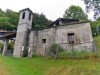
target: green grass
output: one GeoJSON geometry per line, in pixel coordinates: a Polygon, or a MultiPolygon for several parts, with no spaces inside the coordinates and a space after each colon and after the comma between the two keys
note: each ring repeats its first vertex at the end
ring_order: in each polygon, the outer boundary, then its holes
{"type": "MultiPolygon", "coordinates": [[[[33,56],[32,58],[17,58],[4,56],[0,55],[0,75],[100,75],[100,58],[98,59],[92,59],[94,58],[90,59],[67,59],[69,58],[63,59],[59,59],[55,60],[53,59],[49,59],[37,56],[33,56]]],[[[98,50],[100,51],[100,36],[96,37],[94,39],[95,43],[96,42],[98,50]]]]}
{"type": "Polygon", "coordinates": [[[35,56],[37,57],[29,58],[17,58],[2,56],[0,54],[0,61],[4,63],[9,73],[9,75],[100,75],[100,63],[99,61],[95,59],[90,61],[89,60],[81,59],[83,60],[75,59],[60,59],[56,60],[52,59],[48,59],[41,57],[35,56]]]}
{"type": "Polygon", "coordinates": [[[100,52],[100,35],[95,37],[94,38],[94,39],[95,44],[96,42],[97,48],[100,52]]]}

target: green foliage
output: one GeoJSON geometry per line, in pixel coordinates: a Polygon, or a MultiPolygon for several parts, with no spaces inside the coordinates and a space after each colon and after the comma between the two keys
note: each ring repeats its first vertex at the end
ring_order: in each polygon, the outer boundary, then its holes
{"type": "Polygon", "coordinates": [[[9,43],[8,44],[8,50],[13,50],[14,48],[14,44],[15,43],[11,42],[9,43]]]}
{"type": "Polygon", "coordinates": [[[79,50],[81,51],[75,50],[66,50],[62,48],[62,47],[57,44],[53,44],[51,45],[49,51],[50,49],[50,56],[54,57],[54,59],[56,55],[57,58],[71,58],[69,57],[73,58],[77,58],[76,57],[81,59],[82,58],[86,59],[84,58],[90,58],[90,56],[97,57],[97,53],[95,52],[90,52],[87,50],[79,50]]]}
{"type": "Polygon", "coordinates": [[[74,57],[72,56],[77,57],[85,57],[86,55],[90,55],[88,54],[90,53],[85,50],[81,50],[81,51],[74,50],[74,52],[67,52],[68,56],[74,57]]]}
{"type": "Polygon", "coordinates": [[[81,1],[85,1],[84,2],[86,6],[87,12],[94,11],[94,17],[96,20],[99,15],[100,17],[99,13],[100,15],[100,0],[83,0],[81,1]]]}
{"type": "Polygon", "coordinates": [[[94,36],[100,35],[100,22],[99,18],[95,21],[90,22],[92,30],[93,37],[94,36]]]}
{"type": "Polygon", "coordinates": [[[96,44],[96,46],[100,54],[100,35],[95,37],[94,36],[94,41],[96,44]]]}
{"type": "Polygon", "coordinates": [[[67,9],[66,10],[64,14],[64,18],[65,18],[78,19],[82,21],[87,21],[88,20],[87,16],[88,17],[86,13],[85,14],[81,7],[72,5],[73,6],[71,6],[67,9]]]}
{"type": "Polygon", "coordinates": [[[57,52],[57,54],[63,51],[64,49],[60,46],[57,44],[52,44],[50,47],[50,52],[51,56],[55,56],[56,54],[57,52]]]}
{"type": "Polygon", "coordinates": [[[5,17],[5,15],[4,11],[2,11],[1,7],[0,10],[0,17],[5,17]]]}
{"type": "Polygon", "coordinates": [[[32,26],[33,24],[32,28],[35,29],[42,29],[47,28],[47,26],[52,22],[46,18],[44,14],[40,14],[40,16],[38,13],[34,13],[34,15],[33,19],[34,17],[33,21],[32,26]]]}
{"type": "Polygon", "coordinates": [[[32,58],[19,58],[7,57],[0,55],[0,66],[1,64],[0,69],[0,71],[1,69],[0,74],[2,73],[1,71],[4,70],[8,71],[8,74],[6,75],[100,75],[100,62],[95,59],[96,60],[91,60],[91,61],[84,59],[78,60],[80,59],[59,59],[55,61],[54,59],[45,59],[42,57],[38,57],[36,56],[32,58]]]}
{"type": "Polygon", "coordinates": [[[94,41],[96,45],[97,50],[99,58],[100,58],[100,35],[99,35],[95,37],[94,36],[94,41]]]}
{"type": "Polygon", "coordinates": [[[75,59],[73,58],[83,59],[87,59],[93,57],[93,58],[97,58],[98,56],[96,52],[89,52],[85,50],[77,51],[78,50],[69,51],[65,50],[63,51],[58,54],[58,58],[71,58],[75,59]]]}
{"type": "Polygon", "coordinates": [[[0,43],[0,53],[2,53],[3,49],[3,45],[4,44],[0,43]]]}
{"type": "Polygon", "coordinates": [[[2,42],[1,44],[0,42],[0,49],[3,45],[2,42]]]}
{"type": "Polygon", "coordinates": [[[15,12],[11,10],[7,9],[5,13],[7,15],[5,16],[9,18],[8,22],[13,25],[16,26],[18,25],[19,15],[19,13],[17,12],[15,12]]]}
{"type": "Polygon", "coordinates": [[[50,48],[50,54],[51,52],[54,56],[56,54],[57,48],[58,45],[56,44],[52,44],[50,48]]]}
{"type": "MultiPolygon", "coordinates": [[[[7,11],[2,11],[0,8],[0,29],[10,31],[17,30],[17,28],[19,17],[19,13],[11,10],[9,9],[5,10],[7,11]]],[[[44,14],[42,14],[34,13],[33,21],[32,26],[33,29],[40,29],[47,28],[47,26],[52,22],[46,18],[44,14]]]]}
{"type": "Polygon", "coordinates": [[[0,9],[0,29],[5,30],[11,31],[16,30],[16,29],[18,22],[19,14],[16,12],[12,11],[8,9],[5,11],[5,12],[0,9]]]}
{"type": "Polygon", "coordinates": [[[99,18],[98,16],[97,21],[100,21],[100,17],[99,18]]]}

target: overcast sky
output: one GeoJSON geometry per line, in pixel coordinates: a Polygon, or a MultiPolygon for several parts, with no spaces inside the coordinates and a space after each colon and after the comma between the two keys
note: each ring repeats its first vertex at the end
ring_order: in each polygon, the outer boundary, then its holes
{"type": "MultiPolygon", "coordinates": [[[[0,8],[3,10],[10,9],[14,11],[17,11],[18,13],[18,11],[28,7],[29,8],[34,12],[32,13],[40,13],[38,14],[43,13],[45,15],[46,15],[47,18],[51,20],[55,20],[60,17],[63,17],[63,15],[65,11],[69,6],[73,5],[77,5],[83,8],[83,10],[85,10],[85,6],[83,1],[79,0],[0,0],[0,8]]],[[[89,14],[89,18],[92,18],[91,14],[90,16],[89,14]]]]}

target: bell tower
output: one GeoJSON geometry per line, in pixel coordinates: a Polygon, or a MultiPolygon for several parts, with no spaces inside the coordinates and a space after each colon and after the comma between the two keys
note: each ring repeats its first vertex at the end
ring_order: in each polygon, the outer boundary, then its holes
{"type": "Polygon", "coordinates": [[[29,34],[28,36],[30,29],[31,31],[32,25],[33,12],[28,8],[27,8],[25,9],[24,9],[20,11],[19,10],[20,14],[19,21],[17,29],[17,33],[15,43],[13,55],[15,57],[21,57],[26,56],[28,55],[24,53],[27,53],[27,49],[28,43],[27,45],[28,41],[28,38],[29,34]]]}

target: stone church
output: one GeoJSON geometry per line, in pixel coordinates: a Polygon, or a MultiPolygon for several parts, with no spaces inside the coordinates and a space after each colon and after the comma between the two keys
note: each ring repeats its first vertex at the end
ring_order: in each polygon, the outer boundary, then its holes
{"type": "Polygon", "coordinates": [[[49,47],[53,44],[57,44],[64,48],[64,49],[69,51],[73,48],[74,50],[78,50],[78,51],[82,50],[93,51],[93,39],[91,29],[90,23],[88,22],[81,22],[78,20],[70,19],[66,19],[60,18],[55,21],[50,25],[49,24],[48,28],[41,30],[32,30],[32,18],[34,21],[34,14],[29,8],[25,8],[27,9],[24,9],[20,11],[20,15],[17,31],[15,43],[13,55],[15,57],[21,57],[25,56],[32,57],[33,54],[45,55],[45,51],[49,49],[49,47]]]}

